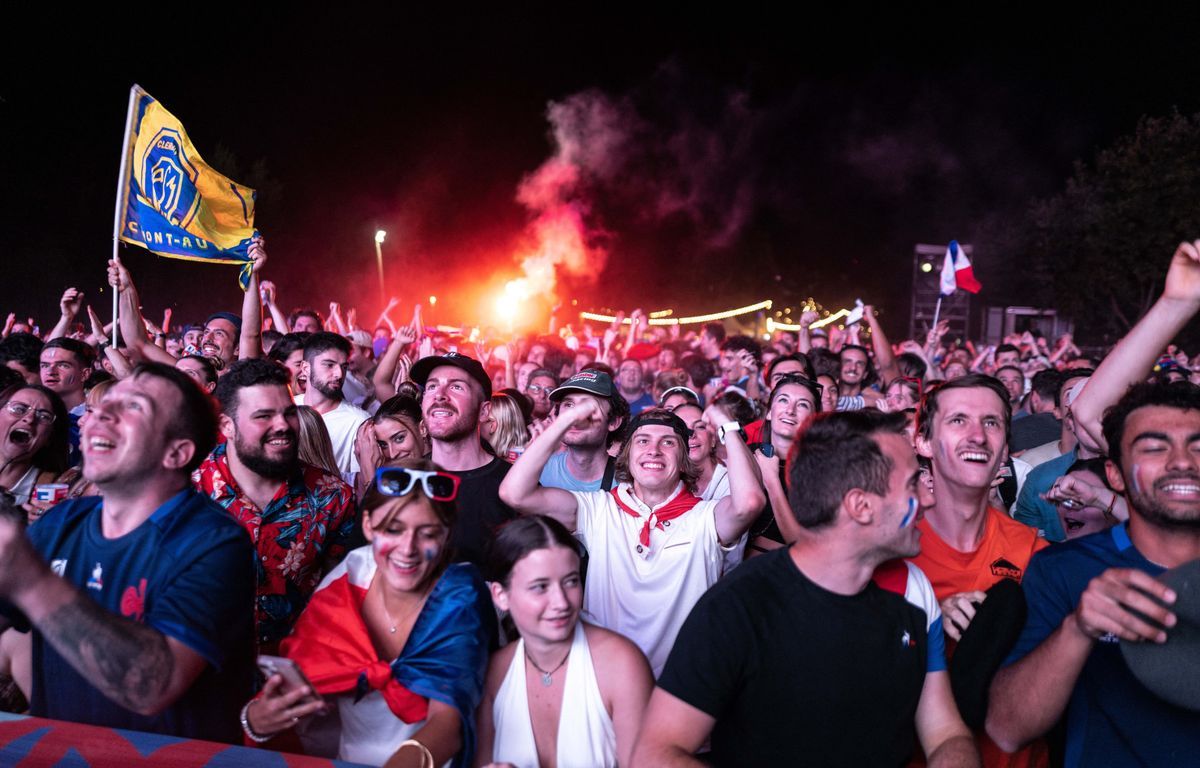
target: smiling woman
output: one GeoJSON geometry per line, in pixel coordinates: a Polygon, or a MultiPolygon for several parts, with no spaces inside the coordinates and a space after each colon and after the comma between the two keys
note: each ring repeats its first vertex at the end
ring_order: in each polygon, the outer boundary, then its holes
{"type": "Polygon", "coordinates": [[[260,697],[246,705],[244,723],[251,738],[263,740],[326,708],[320,695],[331,695],[340,716],[337,757],[378,766],[398,753],[419,759],[428,754],[435,764],[469,765],[474,741],[474,710],[480,698],[493,613],[480,575],[468,564],[449,565],[448,541],[455,520],[458,479],[426,461],[403,461],[400,466],[381,468],[363,498],[363,529],[369,544],[354,551],[324,579],[281,651],[299,664],[313,687],[287,688],[281,675],[269,678],[260,697]]]}
{"type": "Polygon", "coordinates": [[[557,766],[609,766],[629,764],[636,732],[653,684],[649,663],[633,643],[613,632],[579,621],[583,600],[579,545],[565,528],[552,518],[534,515],[509,523],[498,535],[492,548],[492,597],[497,609],[508,612],[522,638],[494,655],[489,667],[485,695],[478,714],[479,764],[488,760],[521,768],[548,764],[552,755],[557,766]]]}

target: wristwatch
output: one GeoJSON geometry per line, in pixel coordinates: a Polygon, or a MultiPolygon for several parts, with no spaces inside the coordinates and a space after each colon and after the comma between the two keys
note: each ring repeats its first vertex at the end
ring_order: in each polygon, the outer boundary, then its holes
{"type": "Polygon", "coordinates": [[[724,445],[726,442],[726,435],[733,433],[739,433],[741,429],[741,425],[736,421],[731,421],[723,424],[718,427],[718,436],[721,444],[724,445]]]}

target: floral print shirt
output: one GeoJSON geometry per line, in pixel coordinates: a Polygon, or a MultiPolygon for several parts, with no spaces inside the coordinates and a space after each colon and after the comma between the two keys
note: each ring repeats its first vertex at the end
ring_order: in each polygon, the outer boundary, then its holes
{"type": "Polygon", "coordinates": [[[265,510],[261,510],[239,488],[229,468],[225,444],[220,444],[204,461],[193,477],[197,489],[210,497],[229,512],[248,532],[257,552],[256,636],[260,652],[271,653],[289,632],[325,573],[332,569],[345,555],[354,530],[355,514],[352,489],[338,477],[317,467],[300,462],[295,472],[282,484],[265,510]]]}

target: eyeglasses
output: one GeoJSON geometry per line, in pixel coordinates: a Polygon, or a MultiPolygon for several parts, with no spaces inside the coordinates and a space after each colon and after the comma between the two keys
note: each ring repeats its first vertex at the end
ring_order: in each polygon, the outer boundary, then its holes
{"type": "Polygon", "coordinates": [[[26,403],[10,401],[5,406],[7,412],[18,418],[22,418],[31,411],[33,411],[35,422],[43,424],[52,424],[55,420],[55,414],[50,411],[42,409],[34,409],[34,407],[26,403]]]}
{"type": "Polygon", "coordinates": [[[419,480],[426,496],[435,501],[451,501],[456,498],[460,482],[459,476],[436,470],[418,470],[401,467],[382,467],[377,470],[375,479],[377,487],[382,494],[395,497],[404,496],[411,492],[415,485],[419,480]]]}
{"type": "Polygon", "coordinates": [[[554,387],[530,384],[526,388],[526,392],[533,394],[539,394],[543,392],[548,392],[554,387]]]}

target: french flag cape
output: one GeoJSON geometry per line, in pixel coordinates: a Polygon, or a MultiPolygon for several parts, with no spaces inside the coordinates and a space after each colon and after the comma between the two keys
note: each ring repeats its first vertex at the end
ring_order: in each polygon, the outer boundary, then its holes
{"type": "Polygon", "coordinates": [[[948,245],[940,278],[940,293],[944,296],[952,295],[958,288],[973,294],[977,293],[981,290],[982,286],[974,276],[972,265],[956,240],[952,240],[948,245]]]}
{"type": "Polygon", "coordinates": [[[456,767],[472,765],[475,744],[474,713],[481,700],[494,614],[489,595],[476,568],[466,563],[449,565],[433,588],[399,657],[390,663],[378,658],[362,617],[362,604],[377,567],[371,546],[355,549],[323,580],[290,635],[281,644],[281,654],[296,661],[320,695],[353,693],[356,703],[371,690],[380,690],[392,713],[408,724],[426,719],[430,698],[454,707],[461,716],[463,747],[451,764],[456,767]]]}

